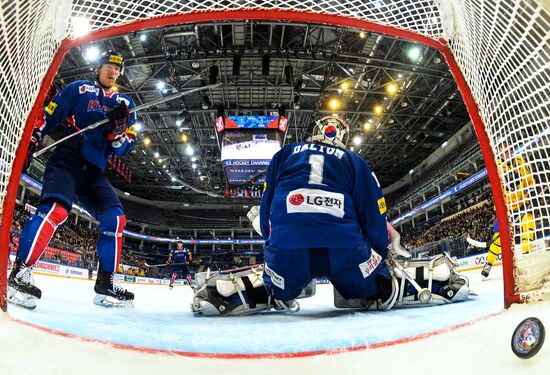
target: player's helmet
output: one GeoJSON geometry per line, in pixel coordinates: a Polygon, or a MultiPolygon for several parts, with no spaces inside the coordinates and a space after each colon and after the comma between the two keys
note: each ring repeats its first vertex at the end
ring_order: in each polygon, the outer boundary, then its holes
{"type": "Polygon", "coordinates": [[[121,54],[117,52],[112,50],[108,50],[103,53],[102,54],[99,58],[97,68],[98,69],[104,64],[112,64],[116,65],[120,67],[120,74],[123,75],[124,69],[124,59],[121,54]]]}
{"type": "Polygon", "coordinates": [[[313,126],[311,138],[311,142],[319,142],[343,148],[345,148],[349,138],[349,127],[346,122],[339,118],[331,116],[327,116],[316,121],[313,126]]]}

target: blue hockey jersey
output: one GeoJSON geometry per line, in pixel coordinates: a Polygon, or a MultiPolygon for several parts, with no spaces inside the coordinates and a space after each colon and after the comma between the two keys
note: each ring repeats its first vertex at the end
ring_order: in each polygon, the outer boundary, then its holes
{"type": "Polygon", "coordinates": [[[383,258],[387,256],[388,236],[386,224],[386,207],[384,198],[378,182],[368,163],[356,154],[341,148],[318,144],[305,143],[288,145],[275,154],[269,166],[266,181],[266,189],[261,200],[260,213],[261,232],[267,246],[284,249],[326,247],[342,247],[351,248],[359,246],[367,241],[383,258]]]}
{"type": "Polygon", "coordinates": [[[169,260],[173,261],[173,263],[187,263],[192,261],[192,257],[191,252],[186,248],[181,249],[183,250],[173,249],[170,251],[169,260]]]}
{"type": "MultiPolygon", "coordinates": [[[[70,125],[65,132],[65,136],[75,132],[105,118],[108,110],[119,105],[123,100],[130,110],[136,106],[129,96],[116,92],[108,93],[98,84],[85,80],[79,80],[71,83],[58,93],[50,103],[43,108],[43,112],[36,125],[44,137],[67,119],[70,125]]],[[[117,156],[121,156],[131,148],[135,137],[130,133],[119,147],[114,148],[107,139],[107,124],[81,134],[83,140],[80,151],[83,157],[89,162],[104,170],[109,155],[114,152],[117,156]]],[[[128,126],[134,125],[136,118],[132,113],[128,126]]]]}

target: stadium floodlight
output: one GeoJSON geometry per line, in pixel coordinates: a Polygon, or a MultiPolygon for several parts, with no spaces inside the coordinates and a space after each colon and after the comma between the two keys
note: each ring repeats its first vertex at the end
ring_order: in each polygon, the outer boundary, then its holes
{"type": "Polygon", "coordinates": [[[340,105],[340,103],[338,99],[334,98],[330,100],[328,104],[329,104],[329,107],[333,110],[337,110],[340,105]]]}
{"type": "Polygon", "coordinates": [[[392,83],[391,83],[386,86],[386,90],[388,93],[393,95],[394,94],[398,91],[398,86],[396,84],[392,83]]]}
{"type": "Polygon", "coordinates": [[[98,48],[94,46],[93,46],[86,49],[85,54],[86,58],[89,62],[93,62],[97,60],[99,56],[99,52],[100,53],[98,48]]]}
{"type": "Polygon", "coordinates": [[[412,47],[407,51],[407,55],[409,59],[413,62],[418,62],[421,60],[422,54],[421,49],[418,47],[412,47]]]}

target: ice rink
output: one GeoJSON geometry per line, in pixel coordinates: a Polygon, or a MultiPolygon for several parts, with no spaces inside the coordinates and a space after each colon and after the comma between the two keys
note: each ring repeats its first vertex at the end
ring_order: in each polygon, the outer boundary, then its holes
{"type": "Polygon", "coordinates": [[[387,312],[364,312],[334,309],[332,302],[332,286],[318,284],[316,296],[301,301],[301,310],[295,314],[266,313],[247,317],[207,318],[192,315],[189,308],[192,295],[189,286],[178,286],[171,291],[166,285],[123,284],[136,294],[135,309],[106,309],[92,304],[93,295],[93,281],[38,275],[34,276],[36,283],[44,293],[35,311],[10,306],[9,315],[0,314],[0,374],[79,373],[98,374],[98,369],[120,373],[171,373],[175,370],[233,373],[289,374],[310,371],[335,374],[358,373],[395,374],[403,370],[410,374],[546,374],[550,369],[550,348],[547,343],[536,356],[528,360],[520,360],[510,350],[512,332],[520,321],[530,316],[537,317],[550,327],[549,303],[511,307],[510,311],[502,309],[502,282],[501,267],[495,267],[489,280],[481,281],[478,270],[465,273],[479,296],[462,303],[425,308],[394,309],[387,312]]]}

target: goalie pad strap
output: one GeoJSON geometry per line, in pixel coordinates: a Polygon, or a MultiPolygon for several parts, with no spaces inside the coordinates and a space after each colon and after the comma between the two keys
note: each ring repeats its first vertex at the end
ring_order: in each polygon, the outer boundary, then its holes
{"type": "Polygon", "coordinates": [[[245,287],[248,299],[248,303],[250,308],[255,308],[258,303],[267,303],[267,292],[264,286],[254,288],[249,278],[247,277],[240,278],[241,279],[245,287]]]}

